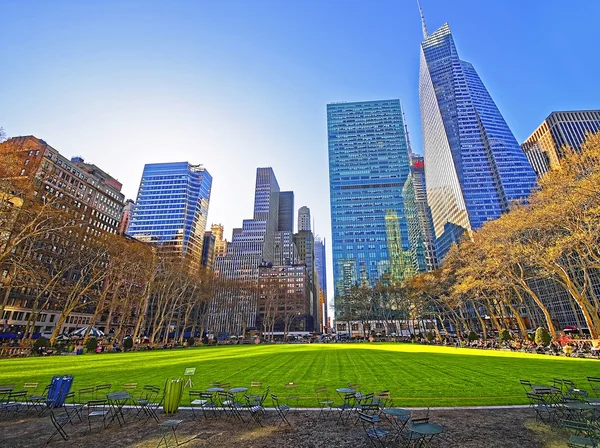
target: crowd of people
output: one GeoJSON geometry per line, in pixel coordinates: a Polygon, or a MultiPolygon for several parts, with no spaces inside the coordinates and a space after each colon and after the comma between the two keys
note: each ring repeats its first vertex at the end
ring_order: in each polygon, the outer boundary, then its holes
{"type": "MultiPolygon", "coordinates": [[[[588,339],[582,339],[578,336],[567,336],[563,335],[552,339],[548,345],[538,344],[532,340],[523,338],[514,335],[511,340],[501,341],[497,338],[492,338],[486,339],[480,338],[469,341],[468,338],[444,337],[440,340],[429,340],[423,337],[414,339],[416,343],[483,349],[500,349],[514,351],[521,351],[531,353],[545,354],[559,356],[563,355],[569,357],[587,357],[591,356],[600,358],[600,340],[595,341],[588,339]]],[[[403,338],[403,342],[410,342],[410,338],[403,338]]]]}

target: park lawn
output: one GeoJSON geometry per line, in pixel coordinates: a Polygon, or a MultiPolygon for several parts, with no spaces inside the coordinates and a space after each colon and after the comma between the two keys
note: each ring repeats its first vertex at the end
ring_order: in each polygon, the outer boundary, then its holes
{"type": "MultiPolygon", "coordinates": [[[[103,383],[113,383],[112,391],[119,390],[122,384],[136,382],[140,388],[145,384],[163,385],[167,378],[180,377],[186,367],[197,367],[194,380],[195,389],[204,389],[213,381],[230,382],[232,386],[248,386],[253,381],[262,381],[264,386],[271,385],[271,392],[286,396],[285,382],[297,382],[301,406],[316,407],[314,388],[320,385],[328,386],[331,398],[338,399],[335,389],[346,386],[347,382],[360,383],[362,392],[390,390],[395,406],[422,407],[527,404],[519,379],[527,379],[536,384],[551,384],[553,378],[565,378],[573,380],[581,388],[588,389],[587,376],[600,377],[600,361],[591,359],[577,359],[502,351],[466,349],[398,343],[311,344],[241,345],[133,352],[5,359],[0,360],[0,384],[38,382],[43,385],[48,383],[53,375],[71,374],[75,376],[73,390],[103,383]]],[[[188,397],[184,395],[183,404],[189,403],[188,397]]]]}

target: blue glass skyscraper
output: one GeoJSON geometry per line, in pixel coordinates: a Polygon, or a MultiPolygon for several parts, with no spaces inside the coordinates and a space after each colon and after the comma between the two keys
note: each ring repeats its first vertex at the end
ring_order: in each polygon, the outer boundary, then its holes
{"type": "Polygon", "coordinates": [[[409,172],[408,148],[400,103],[398,99],[391,100],[328,104],[327,107],[333,268],[336,297],[355,284],[374,284],[386,274],[393,279],[402,280],[407,270],[412,268],[402,194],[402,189],[409,172]]]}
{"type": "Polygon", "coordinates": [[[527,197],[537,181],[535,173],[497,107],[472,65],[459,58],[449,26],[445,24],[433,33],[428,35],[423,19],[424,39],[421,46],[419,90],[428,199],[431,209],[438,249],[438,256],[443,257],[452,243],[465,234],[477,229],[488,220],[495,219],[507,210],[511,201],[527,197]]]}
{"type": "Polygon", "coordinates": [[[200,165],[192,165],[187,162],[145,164],[136,202],[128,227],[127,234],[137,239],[154,243],[176,254],[188,257],[193,266],[199,266],[201,258],[204,233],[206,225],[212,182],[212,176],[200,165]]]}

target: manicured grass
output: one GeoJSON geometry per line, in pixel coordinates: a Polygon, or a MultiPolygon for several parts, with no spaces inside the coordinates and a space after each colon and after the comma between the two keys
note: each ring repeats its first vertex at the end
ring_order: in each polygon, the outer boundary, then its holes
{"type": "MultiPolygon", "coordinates": [[[[115,391],[124,383],[152,384],[163,386],[166,378],[181,376],[186,367],[196,367],[195,389],[204,389],[213,381],[230,382],[232,386],[249,386],[251,381],[262,381],[264,386],[270,385],[272,392],[285,396],[284,382],[297,382],[302,406],[315,406],[314,389],[320,385],[328,386],[331,398],[338,398],[335,389],[351,382],[360,383],[362,392],[390,390],[396,406],[457,406],[523,404],[527,403],[519,379],[528,379],[537,384],[549,384],[554,377],[571,379],[581,388],[588,389],[587,376],[600,376],[600,361],[498,351],[387,343],[373,344],[331,344],[231,346],[99,354],[89,354],[81,356],[58,356],[0,360],[0,383],[38,382],[46,385],[54,374],[71,374],[75,376],[73,390],[102,383],[112,383],[115,391]]],[[[183,404],[189,401],[185,395],[183,404]]]]}

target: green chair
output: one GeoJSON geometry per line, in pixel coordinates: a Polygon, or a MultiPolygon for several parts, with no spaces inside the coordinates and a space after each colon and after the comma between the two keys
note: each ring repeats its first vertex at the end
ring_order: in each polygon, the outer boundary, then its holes
{"type": "Polygon", "coordinates": [[[568,420],[562,420],[562,426],[571,434],[567,445],[571,448],[597,448],[600,442],[598,431],[598,429],[592,426],[587,422],[572,421],[568,420]]]}

